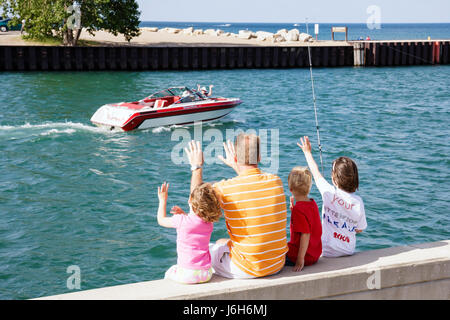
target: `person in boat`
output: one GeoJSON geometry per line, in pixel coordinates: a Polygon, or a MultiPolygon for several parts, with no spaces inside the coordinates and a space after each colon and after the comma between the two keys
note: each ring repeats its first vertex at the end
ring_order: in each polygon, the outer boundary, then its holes
{"type": "MultiPolygon", "coordinates": [[[[210,249],[212,265],[215,274],[229,278],[238,278],[245,279],[262,277],[278,273],[285,266],[285,255],[288,250],[286,238],[286,228],[287,210],[282,181],[278,176],[263,172],[257,167],[261,159],[260,152],[260,140],[257,135],[241,133],[236,138],[234,144],[230,141],[224,144],[226,157],[218,156],[224,163],[234,169],[237,174],[235,178],[225,180],[212,184],[219,196],[221,207],[224,212],[229,238],[219,240],[214,244],[210,244],[210,249]],[[270,223],[266,222],[269,216],[270,223]]],[[[201,184],[202,180],[203,153],[199,144],[192,143],[185,150],[188,156],[192,172],[191,189],[201,184]]]]}
{"type": "Polygon", "coordinates": [[[184,90],[181,96],[182,103],[183,102],[189,102],[194,101],[194,96],[192,92],[188,90],[184,90]]]}
{"type": "Polygon", "coordinates": [[[197,92],[199,92],[204,95],[204,96],[209,97],[212,95],[212,88],[214,87],[213,85],[209,85],[209,92],[204,86],[202,87],[201,88],[199,84],[197,86],[197,92]]]}

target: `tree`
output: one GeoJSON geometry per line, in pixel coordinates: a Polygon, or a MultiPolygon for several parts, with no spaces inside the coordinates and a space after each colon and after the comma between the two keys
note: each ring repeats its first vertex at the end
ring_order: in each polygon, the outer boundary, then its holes
{"type": "Polygon", "coordinates": [[[128,42],[129,41],[140,34],[139,27],[139,18],[140,14],[138,5],[135,0],[80,0],[76,1],[66,0],[0,0],[0,4],[5,14],[12,17],[12,24],[17,24],[24,20],[25,24],[24,28],[29,38],[34,39],[40,39],[50,37],[57,37],[62,39],[64,45],[73,46],[77,45],[78,40],[80,36],[82,27],[93,36],[96,30],[102,29],[116,35],[123,34],[128,42]]]}

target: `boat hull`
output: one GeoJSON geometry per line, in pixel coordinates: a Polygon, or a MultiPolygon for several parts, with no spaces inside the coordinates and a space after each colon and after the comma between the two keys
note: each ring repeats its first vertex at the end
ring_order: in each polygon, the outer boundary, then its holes
{"type": "Polygon", "coordinates": [[[135,108],[124,108],[120,105],[106,105],[100,108],[91,118],[91,122],[98,126],[109,128],[111,130],[120,130],[127,131],[138,130],[171,125],[179,125],[188,124],[200,121],[212,121],[223,117],[229,114],[235,107],[242,102],[238,99],[226,99],[226,101],[216,101],[193,105],[177,105],[172,107],[157,109],[153,109],[149,108],[140,110],[135,108]]]}

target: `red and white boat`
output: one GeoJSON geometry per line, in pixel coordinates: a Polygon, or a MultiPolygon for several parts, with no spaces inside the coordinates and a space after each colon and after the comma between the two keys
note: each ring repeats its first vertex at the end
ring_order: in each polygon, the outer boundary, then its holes
{"type": "Polygon", "coordinates": [[[224,117],[232,111],[232,109],[243,102],[238,98],[209,97],[197,91],[184,87],[173,87],[158,92],[148,97],[136,102],[126,102],[107,104],[99,108],[92,117],[91,122],[98,126],[106,127],[112,130],[121,130],[126,131],[171,125],[177,125],[188,124],[200,121],[210,121],[224,117]]]}

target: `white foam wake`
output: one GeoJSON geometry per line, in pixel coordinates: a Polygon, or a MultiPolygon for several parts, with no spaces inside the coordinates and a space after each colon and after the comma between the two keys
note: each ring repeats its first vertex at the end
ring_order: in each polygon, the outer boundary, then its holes
{"type": "Polygon", "coordinates": [[[0,125],[0,131],[7,132],[12,132],[23,131],[27,132],[38,133],[41,135],[48,135],[58,133],[62,133],[71,134],[77,131],[88,131],[98,133],[106,133],[111,132],[106,129],[79,123],[72,122],[68,121],[69,122],[53,122],[38,124],[34,124],[26,123],[22,125],[15,126],[5,125],[0,125]],[[46,131],[40,132],[42,130],[46,131]]]}

